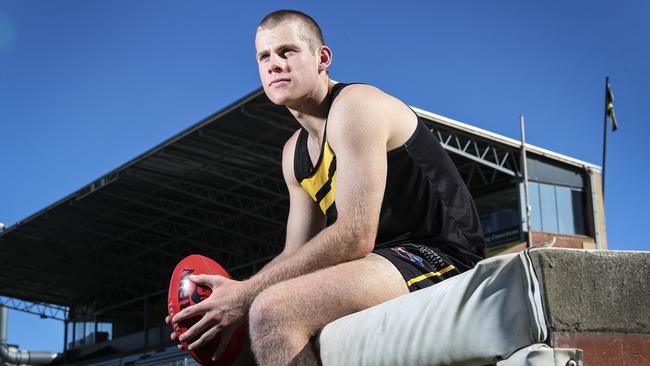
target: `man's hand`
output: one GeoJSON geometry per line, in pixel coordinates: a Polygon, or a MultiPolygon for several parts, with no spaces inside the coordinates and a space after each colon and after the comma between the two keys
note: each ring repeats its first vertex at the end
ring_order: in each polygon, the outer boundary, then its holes
{"type": "MultiPolygon", "coordinates": [[[[233,332],[246,321],[247,314],[251,304],[253,296],[249,296],[247,287],[244,283],[216,275],[193,275],[188,278],[197,285],[211,288],[212,294],[206,299],[195,305],[186,308],[174,315],[172,319],[165,318],[167,323],[173,325],[190,318],[203,316],[200,320],[179,337],[178,341],[191,342],[188,346],[189,351],[203,346],[222,331],[221,343],[212,359],[217,359],[225,349],[233,332]]],[[[174,333],[171,337],[173,341],[176,337],[174,333]]]]}

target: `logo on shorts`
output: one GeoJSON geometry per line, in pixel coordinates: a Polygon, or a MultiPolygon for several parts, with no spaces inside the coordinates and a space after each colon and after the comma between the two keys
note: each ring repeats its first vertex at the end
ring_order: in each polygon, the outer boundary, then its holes
{"type": "Polygon", "coordinates": [[[424,265],[423,264],[423,259],[419,256],[411,253],[402,247],[401,246],[399,247],[395,247],[391,248],[391,249],[402,257],[407,259],[420,266],[424,265]]]}

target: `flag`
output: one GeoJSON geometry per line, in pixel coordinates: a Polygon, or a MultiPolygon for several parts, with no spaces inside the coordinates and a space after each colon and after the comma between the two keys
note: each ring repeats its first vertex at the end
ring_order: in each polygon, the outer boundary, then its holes
{"type": "Polygon", "coordinates": [[[612,131],[616,131],[618,128],[617,120],[616,119],[614,109],[614,97],[610,87],[609,82],[607,82],[606,87],[606,117],[610,118],[612,122],[612,131]]]}

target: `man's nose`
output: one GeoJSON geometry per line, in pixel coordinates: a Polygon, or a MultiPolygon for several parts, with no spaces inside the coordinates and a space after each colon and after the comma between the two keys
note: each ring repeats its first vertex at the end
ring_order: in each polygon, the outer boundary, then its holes
{"type": "Polygon", "coordinates": [[[269,64],[269,73],[278,72],[282,72],[285,66],[285,62],[286,60],[276,54],[272,54],[270,55],[269,64]]]}

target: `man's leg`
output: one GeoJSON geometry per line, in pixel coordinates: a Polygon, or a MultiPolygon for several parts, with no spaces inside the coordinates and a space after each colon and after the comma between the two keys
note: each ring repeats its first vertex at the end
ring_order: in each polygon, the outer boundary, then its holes
{"type": "Polygon", "coordinates": [[[251,307],[249,316],[252,348],[259,365],[318,364],[309,340],[314,333],[330,322],[341,317],[376,305],[409,292],[404,280],[398,270],[386,259],[376,254],[372,253],[364,258],[324,269],[277,284],[264,291],[256,298],[251,307]]]}

